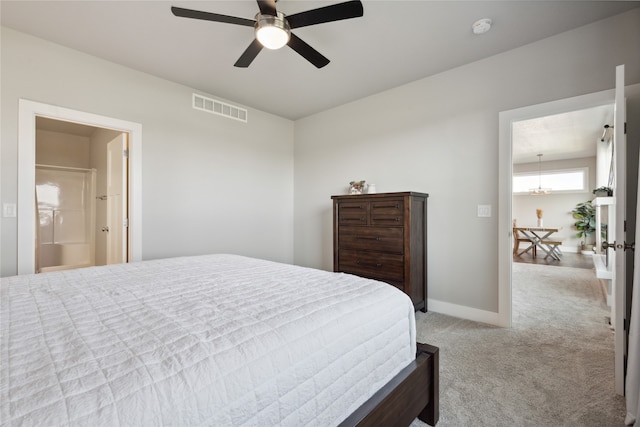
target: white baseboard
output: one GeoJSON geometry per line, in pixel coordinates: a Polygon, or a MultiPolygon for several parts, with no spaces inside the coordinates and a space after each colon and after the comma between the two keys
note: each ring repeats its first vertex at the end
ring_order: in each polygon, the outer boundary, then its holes
{"type": "Polygon", "coordinates": [[[432,299],[428,299],[427,303],[428,305],[428,310],[447,315],[468,320],[499,326],[499,317],[498,313],[481,310],[465,306],[457,305],[432,299]]]}
{"type": "MultiPolygon", "coordinates": [[[[577,246],[566,246],[560,245],[559,248],[562,251],[560,252],[573,253],[580,253],[580,251],[577,246]]],[[[525,247],[526,246],[521,246],[520,250],[524,249],[525,247]]]]}

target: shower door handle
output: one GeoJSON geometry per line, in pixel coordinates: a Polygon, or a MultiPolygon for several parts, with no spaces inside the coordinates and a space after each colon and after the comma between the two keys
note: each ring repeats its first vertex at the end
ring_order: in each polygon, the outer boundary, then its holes
{"type": "Polygon", "coordinates": [[[104,227],[100,230],[103,232],[109,232],[109,227],[107,226],[108,227],[104,227]]]}

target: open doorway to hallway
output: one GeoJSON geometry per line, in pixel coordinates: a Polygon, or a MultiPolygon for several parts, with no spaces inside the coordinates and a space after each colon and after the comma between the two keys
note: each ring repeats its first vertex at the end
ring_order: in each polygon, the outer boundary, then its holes
{"type": "MultiPolygon", "coordinates": [[[[520,231],[514,227],[514,240],[513,261],[528,263],[593,269],[592,248],[596,238],[594,219],[586,218],[586,229],[577,229],[572,211],[581,204],[588,203],[594,198],[593,189],[610,185],[612,158],[612,143],[613,103],[517,121],[512,124],[512,178],[513,182],[512,213],[514,226],[526,228],[536,226],[545,231],[520,231]],[[549,235],[545,240],[557,244],[556,257],[550,256],[527,240],[527,234],[549,235]]],[[[584,207],[590,213],[595,213],[593,209],[584,207]]]]}
{"type": "MultiPolygon", "coordinates": [[[[512,123],[512,179],[513,253],[513,261],[517,262],[594,269],[594,244],[599,241],[596,226],[596,209],[591,203],[595,196],[593,191],[597,188],[612,186],[613,162],[613,133],[611,129],[613,123],[614,107],[611,103],[521,120],[512,123]],[[547,236],[541,241],[536,241],[538,236],[547,236]]],[[[601,280],[603,294],[610,305],[611,291],[608,280],[601,280]]],[[[606,224],[601,228],[606,231],[606,224]]]]}
{"type": "MultiPolygon", "coordinates": [[[[540,196],[527,196],[533,205],[525,207],[519,218],[515,216],[513,210],[513,193],[514,163],[522,163],[529,170],[519,170],[536,176],[542,168],[538,163],[539,148],[527,150],[529,159],[518,162],[514,162],[514,151],[519,148],[512,142],[514,124],[544,117],[560,115],[612,104],[615,97],[614,90],[599,92],[501,112],[499,116],[499,229],[502,230],[499,240],[499,325],[507,327],[512,327],[512,288],[513,252],[514,241],[513,236],[513,220],[522,225],[528,225],[537,220],[536,208],[544,211],[544,207],[538,206],[535,198],[540,196]]],[[[568,238],[563,239],[560,248],[564,252],[576,251],[579,239],[570,235],[578,232],[572,230],[572,218],[570,212],[575,204],[567,205],[564,214],[560,213],[559,220],[564,216],[569,225],[562,227],[568,238]],[[575,250],[570,247],[574,245],[569,239],[575,239],[575,250]]],[[[580,199],[588,200],[592,195],[592,184],[586,183],[580,199]]],[[[553,226],[557,218],[543,213],[544,225],[553,226]]],[[[590,140],[594,142],[601,134],[603,122],[592,125],[600,129],[590,140]]],[[[549,169],[559,169],[566,168],[567,164],[551,164],[549,169]]],[[[563,159],[554,160],[550,158],[550,162],[565,162],[563,159]]],[[[543,157],[552,157],[550,150],[548,155],[543,157]]],[[[552,197],[555,195],[551,194],[543,197],[552,197]]],[[[564,235],[558,235],[561,239],[564,235]]]]}

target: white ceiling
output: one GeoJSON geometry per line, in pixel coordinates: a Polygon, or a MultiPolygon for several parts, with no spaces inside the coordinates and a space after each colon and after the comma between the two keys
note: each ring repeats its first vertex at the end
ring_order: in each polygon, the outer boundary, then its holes
{"type": "MultiPolygon", "coordinates": [[[[640,1],[477,1],[363,1],[364,17],[295,29],[294,33],[332,61],[325,68],[317,69],[288,47],[275,51],[263,50],[247,70],[232,66],[253,39],[253,30],[249,27],[175,17],[170,11],[171,5],[252,19],[259,9],[254,0],[216,1],[19,1],[1,0],[0,13],[2,25],[52,41],[125,66],[173,81],[243,106],[255,108],[294,120],[422,78],[530,43],[640,6],[640,1]],[[486,35],[473,35],[471,26],[479,18],[492,18],[494,27],[486,35]]],[[[341,1],[282,0],[277,3],[278,10],[290,14],[337,3],[341,1]]]]}
{"type": "Polygon", "coordinates": [[[596,142],[604,136],[608,139],[612,137],[612,128],[604,135],[604,125],[613,126],[613,104],[582,110],[516,122],[512,126],[513,158],[513,163],[523,163],[538,162],[537,154],[543,154],[542,161],[548,161],[575,158],[594,157],[596,153],[596,142]]]}

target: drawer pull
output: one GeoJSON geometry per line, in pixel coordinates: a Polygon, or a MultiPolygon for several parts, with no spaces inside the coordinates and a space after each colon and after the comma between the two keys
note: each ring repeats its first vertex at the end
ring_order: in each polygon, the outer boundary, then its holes
{"type": "Polygon", "coordinates": [[[355,221],[360,222],[366,221],[366,218],[364,217],[358,217],[344,218],[344,216],[341,220],[341,222],[355,221]]]}
{"type": "Polygon", "coordinates": [[[356,236],[356,239],[363,240],[374,240],[378,241],[382,240],[381,237],[377,236],[356,236]]]}
{"type": "Polygon", "coordinates": [[[341,210],[345,210],[350,209],[360,210],[364,209],[364,205],[355,206],[351,205],[347,206],[341,206],[341,210]]]}
{"type": "Polygon", "coordinates": [[[371,263],[361,262],[360,260],[356,260],[356,264],[358,265],[369,266],[373,266],[378,268],[383,266],[382,265],[381,263],[371,263]]]}
{"type": "Polygon", "coordinates": [[[373,221],[389,221],[400,222],[400,218],[399,217],[391,218],[383,218],[377,217],[373,219],[375,220],[373,221]]]}
{"type": "Polygon", "coordinates": [[[386,204],[382,203],[384,204],[373,204],[373,206],[371,206],[375,209],[384,208],[393,208],[398,209],[400,208],[399,203],[392,203],[386,204]]]}

